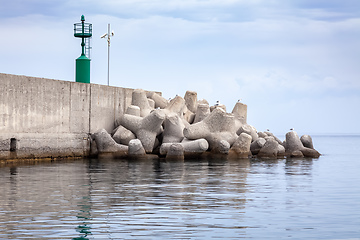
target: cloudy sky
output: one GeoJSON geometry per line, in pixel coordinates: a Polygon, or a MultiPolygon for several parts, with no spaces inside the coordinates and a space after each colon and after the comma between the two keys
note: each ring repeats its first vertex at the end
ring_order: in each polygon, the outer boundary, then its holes
{"type": "Polygon", "coordinates": [[[213,104],[218,100],[225,105],[230,113],[238,98],[248,105],[248,122],[260,131],[268,129],[277,134],[284,134],[291,128],[295,128],[299,134],[345,133],[350,134],[360,134],[360,65],[360,0],[354,0],[202,0],[76,0],[0,0],[0,72],[7,73],[74,81],[75,60],[81,54],[80,39],[73,38],[73,23],[80,22],[80,16],[84,14],[87,22],[93,23],[93,31],[91,59],[91,83],[107,85],[107,42],[99,37],[106,32],[108,22],[116,34],[111,40],[110,67],[110,85],[115,86],[161,91],[166,99],[177,95],[183,96],[187,90],[197,91],[199,99],[203,98],[213,104]]]}

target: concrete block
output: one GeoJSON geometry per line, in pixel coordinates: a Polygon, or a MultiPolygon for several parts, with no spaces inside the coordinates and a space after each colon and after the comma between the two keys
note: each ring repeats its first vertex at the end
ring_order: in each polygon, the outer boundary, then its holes
{"type": "Polygon", "coordinates": [[[194,123],[196,123],[201,121],[207,117],[210,113],[210,108],[208,104],[199,104],[197,107],[195,114],[195,118],[193,122],[194,123]]]}
{"type": "Polygon", "coordinates": [[[197,93],[193,91],[186,91],[184,98],[186,107],[188,108],[188,110],[194,113],[196,112],[197,106],[197,93]]]}
{"type": "Polygon", "coordinates": [[[249,134],[245,133],[241,133],[235,142],[231,147],[229,151],[229,155],[240,158],[247,158],[250,156],[251,156],[250,146],[251,144],[252,138],[249,134]]]}
{"type": "Polygon", "coordinates": [[[205,99],[199,99],[197,102],[198,106],[200,104],[205,104],[209,106],[210,106],[209,102],[205,99]]]}
{"type": "MultiPolygon", "coordinates": [[[[187,155],[202,153],[208,150],[209,146],[208,142],[204,139],[191,140],[185,139],[180,143],[182,145],[184,150],[184,154],[187,155]]],[[[161,147],[160,148],[160,154],[162,155],[166,155],[169,150],[169,149],[172,144],[173,143],[162,143],[161,147]]]]}
{"type": "Polygon", "coordinates": [[[186,109],[185,101],[182,97],[178,96],[174,97],[176,98],[171,99],[169,103],[165,108],[165,114],[174,113],[178,114],[180,118],[181,117],[182,118],[184,113],[187,108],[186,109]]]}
{"type": "Polygon", "coordinates": [[[300,155],[297,151],[300,151],[304,157],[318,158],[321,155],[317,150],[305,147],[295,131],[291,131],[286,134],[286,147],[285,145],[286,154],[291,156],[292,157],[300,157],[301,153],[300,155]]]}
{"type": "Polygon", "coordinates": [[[113,136],[112,136],[115,141],[116,142],[120,144],[127,145],[129,145],[129,142],[134,139],[136,139],[136,137],[134,133],[124,127],[120,125],[117,129],[113,136]]]}
{"type": "Polygon", "coordinates": [[[302,137],[301,135],[300,141],[302,142],[303,146],[311,149],[314,149],[313,142],[311,136],[307,135],[303,135],[302,137]]]}
{"type": "Polygon", "coordinates": [[[253,126],[246,124],[242,125],[237,131],[236,134],[239,135],[242,133],[246,133],[250,135],[252,137],[252,141],[256,141],[258,137],[258,135],[256,130],[253,126]]]}
{"type": "Polygon", "coordinates": [[[284,146],[280,144],[278,144],[277,156],[279,157],[280,156],[285,156],[286,155],[286,151],[284,146]]]}
{"type": "Polygon", "coordinates": [[[166,160],[184,160],[184,151],[183,146],[179,143],[171,143],[171,145],[166,155],[166,160]]]}
{"type": "Polygon", "coordinates": [[[236,126],[238,130],[242,125],[247,124],[247,105],[240,102],[240,99],[235,105],[232,111],[232,114],[234,114],[236,126]]]}
{"type": "Polygon", "coordinates": [[[224,140],[220,140],[211,150],[212,153],[219,154],[217,153],[224,154],[228,154],[230,149],[230,145],[228,141],[224,140]]]}
{"type": "Polygon", "coordinates": [[[268,138],[266,142],[263,147],[262,147],[257,155],[257,157],[262,158],[277,158],[278,149],[278,145],[279,145],[276,140],[272,138],[268,138]]]}
{"type": "Polygon", "coordinates": [[[206,139],[201,139],[193,140],[183,139],[183,140],[181,143],[184,148],[184,150],[186,154],[195,153],[202,153],[208,150],[209,146],[209,145],[206,139]]]}
{"type": "Polygon", "coordinates": [[[140,117],[141,113],[140,112],[140,107],[134,105],[130,105],[126,110],[125,114],[127,114],[140,117]]]}
{"type": "Polygon", "coordinates": [[[129,143],[129,148],[128,152],[129,156],[145,156],[146,154],[146,152],[143,146],[142,145],[141,141],[138,139],[131,139],[129,143]]]}
{"type": "Polygon", "coordinates": [[[316,150],[311,148],[303,147],[305,148],[301,149],[302,154],[306,157],[313,158],[319,158],[321,154],[316,150]]]}
{"type": "Polygon", "coordinates": [[[258,137],[260,138],[264,138],[268,136],[266,133],[262,132],[258,132],[258,137]]]}
{"type": "Polygon", "coordinates": [[[295,158],[304,158],[304,157],[303,153],[299,150],[296,150],[290,153],[290,157],[295,158]]]}
{"type": "Polygon", "coordinates": [[[220,108],[223,109],[226,113],[227,109],[226,111],[226,106],[223,104],[221,104],[217,102],[215,105],[211,106],[210,107],[210,112],[211,112],[217,108],[220,108]]]}
{"type": "Polygon", "coordinates": [[[190,124],[192,124],[194,121],[195,117],[195,113],[192,112],[186,108],[185,109],[183,115],[184,120],[190,124]]]}
{"type": "Polygon", "coordinates": [[[266,131],[265,134],[267,134],[269,136],[273,137],[274,139],[275,140],[280,144],[282,145],[283,143],[283,141],[282,141],[272,133],[268,131],[266,131]]]}
{"type": "Polygon", "coordinates": [[[97,147],[99,154],[106,153],[112,153],[118,155],[127,155],[128,151],[128,146],[122,145],[115,142],[115,141],[105,129],[101,129],[101,130],[93,134],[93,136],[96,142],[97,147]]]}
{"type": "Polygon", "coordinates": [[[146,93],[143,89],[137,89],[133,91],[132,96],[132,105],[138,106],[140,109],[140,115],[141,117],[145,117],[149,115],[152,109],[148,101],[146,93]]]}
{"type": "Polygon", "coordinates": [[[262,147],[265,145],[266,141],[264,138],[258,138],[258,139],[252,142],[250,146],[250,149],[253,155],[257,155],[262,147]]]}
{"type": "Polygon", "coordinates": [[[164,109],[168,105],[169,101],[155,92],[148,92],[147,95],[147,97],[153,100],[154,100],[155,104],[155,108],[159,108],[164,109]]]}
{"type": "Polygon", "coordinates": [[[210,150],[215,152],[219,151],[223,152],[223,146],[219,144],[221,140],[227,141],[229,145],[232,145],[238,137],[235,133],[234,124],[234,116],[226,113],[222,108],[217,108],[207,117],[202,121],[189,126],[184,129],[184,136],[189,139],[192,140],[203,138],[207,140],[210,146],[210,150]]]}
{"type": "Polygon", "coordinates": [[[290,153],[295,151],[299,151],[304,147],[300,139],[295,131],[291,131],[286,134],[286,144],[285,148],[287,153],[290,153]]]}
{"type": "Polygon", "coordinates": [[[150,104],[151,109],[155,109],[155,101],[151,99],[148,98],[149,106],[150,104]]]}
{"type": "Polygon", "coordinates": [[[166,116],[162,110],[158,109],[157,110],[153,110],[150,114],[143,118],[126,114],[121,118],[121,125],[133,132],[136,136],[142,143],[146,152],[150,153],[153,151],[156,139],[156,137],[162,130],[161,126],[166,116]]]}
{"type": "Polygon", "coordinates": [[[182,141],[184,139],[183,130],[185,126],[179,116],[175,113],[169,113],[166,117],[164,123],[163,142],[164,143],[178,143],[182,141]]]}

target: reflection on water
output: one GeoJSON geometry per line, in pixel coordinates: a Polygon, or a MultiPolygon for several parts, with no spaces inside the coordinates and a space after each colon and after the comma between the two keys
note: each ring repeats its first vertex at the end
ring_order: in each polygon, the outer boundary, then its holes
{"type": "Polygon", "coordinates": [[[79,211],[77,214],[77,216],[80,225],[78,226],[77,227],[76,231],[80,233],[80,237],[76,237],[72,239],[88,239],[87,236],[92,234],[91,233],[91,207],[91,202],[90,195],[88,196],[83,196],[78,205],[79,211]]]}
{"type": "MultiPolygon", "coordinates": [[[[4,166],[0,168],[0,239],[44,238],[49,239],[179,239],[239,238],[272,239],[291,238],[303,239],[308,238],[339,239],[359,237],[360,213],[360,193],[358,184],[350,185],[344,176],[339,176],[340,166],[336,169],[327,167],[324,161],[329,160],[331,165],[331,158],[321,158],[317,160],[308,159],[252,160],[231,161],[222,159],[181,161],[143,160],[134,161],[107,159],[88,159],[59,162],[40,163],[33,165],[4,166]],[[337,175],[337,181],[333,180],[335,171],[337,175]]],[[[359,167],[359,163],[354,163],[352,167],[359,167]]]]}

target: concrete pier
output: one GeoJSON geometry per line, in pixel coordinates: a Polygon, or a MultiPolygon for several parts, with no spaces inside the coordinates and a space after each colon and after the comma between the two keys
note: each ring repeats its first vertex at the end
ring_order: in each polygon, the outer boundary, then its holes
{"type": "Polygon", "coordinates": [[[90,141],[89,134],[103,128],[110,132],[114,129],[115,120],[120,117],[131,103],[133,89],[106,86],[40,78],[0,73],[0,159],[35,158],[77,157],[88,156],[90,149],[90,141]]]}

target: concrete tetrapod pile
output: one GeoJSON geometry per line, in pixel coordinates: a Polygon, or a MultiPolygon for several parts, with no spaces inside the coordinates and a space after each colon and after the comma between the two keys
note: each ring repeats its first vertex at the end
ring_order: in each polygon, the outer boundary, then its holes
{"type": "Polygon", "coordinates": [[[167,159],[181,159],[193,157],[200,157],[225,156],[229,158],[247,158],[251,157],[266,158],[305,157],[318,158],[321,154],[314,149],[311,137],[307,134],[300,138],[295,131],[291,131],[286,134],[286,140],[282,141],[270,132],[259,132],[251,125],[247,124],[247,105],[237,101],[231,113],[226,113],[226,107],[218,103],[211,107],[206,100],[198,100],[196,92],[186,91],[184,98],[177,96],[171,100],[167,100],[157,93],[136,89],[132,95],[132,102],[123,115],[114,122],[116,127],[110,134],[103,128],[92,135],[92,153],[102,156],[144,158],[163,157],[167,159]]]}

